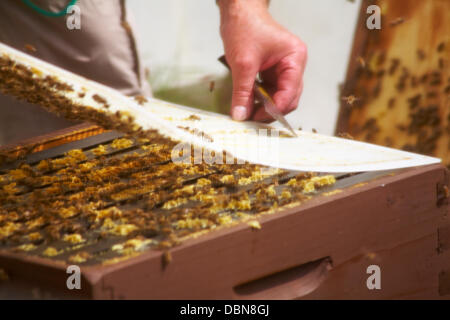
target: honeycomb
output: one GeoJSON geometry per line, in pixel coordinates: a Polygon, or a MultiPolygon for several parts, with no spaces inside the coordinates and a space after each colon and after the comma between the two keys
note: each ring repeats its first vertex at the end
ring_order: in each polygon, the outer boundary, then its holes
{"type": "Polygon", "coordinates": [[[19,160],[15,166],[0,176],[0,248],[54,260],[85,265],[114,263],[137,255],[151,249],[167,251],[191,237],[241,223],[247,223],[254,229],[262,228],[255,218],[265,214],[275,214],[282,208],[300,204],[308,200],[320,189],[335,183],[334,175],[321,176],[311,173],[298,173],[251,164],[233,164],[217,165],[172,163],[170,153],[175,143],[154,133],[146,138],[126,137],[84,149],[71,150],[60,156],[29,164],[19,160]]]}

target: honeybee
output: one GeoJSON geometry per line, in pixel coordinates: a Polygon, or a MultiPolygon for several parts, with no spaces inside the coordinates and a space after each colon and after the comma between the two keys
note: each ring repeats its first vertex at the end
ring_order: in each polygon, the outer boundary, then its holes
{"type": "Polygon", "coordinates": [[[162,249],[167,249],[172,247],[172,245],[169,241],[163,240],[165,241],[161,241],[158,245],[159,248],[162,249]]]}
{"type": "Polygon", "coordinates": [[[33,45],[29,44],[25,44],[24,48],[25,48],[26,51],[30,53],[34,53],[38,51],[37,50],[33,45]]]}
{"type": "Polygon", "coordinates": [[[389,22],[390,26],[396,26],[405,22],[405,18],[401,17],[400,17],[393,19],[390,23],[389,22]]]}
{"type": "Polygon", "coordinates": [[[394,98],[390,98],[388,102],[388,108],[391,109],[395,106],[396,99],[394,98]]]}
{"type": "Polygon", "coordinates": [[[348,133],[346,132],[341,132],[337,134],[338,137],[347,139],[351,140],[354,140],[354,137],[348,133]]]}
{"type": "Polygon", "coordinates": [[[172,261],[172,257],[170,252],[168,251],[164,251],[163,255],[162,256],[162,262],[163,268],[167,267],[172,261]]]}
{"type": "Polygon", "coordinates": [[[141,95],[138,95],[134,97],[134,100],[138,102],[138,104],[142,105],[146,103],[147,102],[148,102],[147,98],[145,96],[141,95]]]}
{"type": "Polygon", "coordinates": [[[355,102],[360,100],[360,98],[353,96],[355,95],[349,95],[351,96],[343,97],[342,96],[342,100],[346,102],[348,105],[353,106],[353,105],[355,102]]]}
{"type": "Polygon", "coordinates": [[[362,68],[365,68],[366,66],[366,62],[363,57],[359,56],[356,59],[359,64],[362,68]]]}
{"type": "Polygon", "coordinates": [[[449,187],[444,185],[443,187],[444,193],[445,198],[450,198],[450,192],[449,187]]]}
{"type": "Polygon", "coordinates": [[[424,60],[426,56],[424,51],[422,49],[418,49],[417,52],[417,56],[419,60],[424,60]]]}

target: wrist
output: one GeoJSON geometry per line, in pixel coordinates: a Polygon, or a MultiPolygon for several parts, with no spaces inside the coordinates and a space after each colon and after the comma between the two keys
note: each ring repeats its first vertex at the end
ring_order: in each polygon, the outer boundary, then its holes
{"type": "Polygon", "coordinates": [[[219,6],[224,4],[225,2],[225,5],[239,2],[241,1],[249,3],[252,2],[262,2],[267,7],[269,6],[270,2],[270,0],[254,0],[256,1],[250,0],[216,0],[216,4],[219,6]]]}
{"type": "Polygon", "coordinates": [[[251,12],[256,15],[259,14],[268,14],[268,8],[269,0],[216,0],[217,5],[219,6],[221,18],[221,22],[237,17],[242,14],[249,12],[251,12]]]}
{"type": "Polygon", "coordinates": [[[268,4],[269,0],[217,0],[217,3],[220,9],[220,29],[222,37],[223,38],[225,30],[229,27],[243,25],[250,23],[257,20],[263,20],[272,19],[268,11],[268,4]]]}

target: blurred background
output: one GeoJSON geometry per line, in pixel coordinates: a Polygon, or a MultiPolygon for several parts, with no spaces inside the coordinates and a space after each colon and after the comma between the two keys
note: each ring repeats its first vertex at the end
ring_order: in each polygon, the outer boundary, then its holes
{"type": "MultiPolygon", "coordinates": [[[[155,97],[181,104],[222,113],[228,113],[231,95],[231,81],[227,71],[216,59],[223,54],[223,48],[219,33],[219,11],[214,0],[172,0],[156,1],[128,0],[127,4],[130,13],[134,14],[136,21],[136,34],[142,61],[149,71],[149,77],[155,97]],[[215,83],[214,90],[210,92],[211,80],[215,83]]],[[[271,0],[270,12],[277,21],[299,37],[307,44],[309,57],[304,80],[304,91],[298,109],[286,117],[296,128],[301,127],[305,130],[317,129],[319,133],[333,135],[339,106],[338,86],[344,80],[361,0],[352,1],[320,0],[271,0]]]]}

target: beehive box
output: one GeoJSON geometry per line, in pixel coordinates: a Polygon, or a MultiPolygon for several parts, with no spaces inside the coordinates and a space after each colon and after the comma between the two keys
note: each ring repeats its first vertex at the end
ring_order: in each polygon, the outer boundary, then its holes
{"type": "MultiPolygon", "coordinates": [[[[199,166],[182,166],[175,168],[165,158],[165,148],[171,143],[155,135],[154,140],[140,140],[110,131],[77,140],[65,132],[27,142],[37,151],[2,167],[0,268],[3,280],[0,284],[0,297],[125,299],[136,298],[168,299],[229,298],[237,299],[364,298],[448,298],[450,286],[448,280],[449,266],[448,171],[440,165],[385,172],[332,175],[317,175],[266,168],[261,176],[258,166],[248,164],[225,167],[199,166]],[[382,290],[371,291],[366,287],[367,267],[374,263],[382,269],[382,290]],[[81,266],[81,290],[69,290],[66,285],[68,265],[81,266]]],[[[74,136],[89,135],[93,128],[73,129],[74,136]]],[[[17,146],[8,150],[20,151],[24,146],[17,146]]]]}

